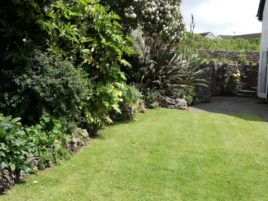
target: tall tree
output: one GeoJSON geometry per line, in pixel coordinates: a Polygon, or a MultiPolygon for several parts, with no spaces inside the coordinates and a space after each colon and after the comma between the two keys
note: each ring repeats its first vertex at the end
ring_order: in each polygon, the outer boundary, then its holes
{"type": "Polygon", "coordinates": [[[182,16],[180,10],[180,0],[127,0],[129,1],[121,0],[116,1],[112,0],[103,0],[102,3],[109,6],[113,10],[121,16],[122,22],[127,29],[128,30],[134,29],[138,26],[141,26],[144,32],[148,35],[154,37],[161,37],[164,41],[173,42],[178,42],[183,38],[184,34],[184,25],[182,16]]]}

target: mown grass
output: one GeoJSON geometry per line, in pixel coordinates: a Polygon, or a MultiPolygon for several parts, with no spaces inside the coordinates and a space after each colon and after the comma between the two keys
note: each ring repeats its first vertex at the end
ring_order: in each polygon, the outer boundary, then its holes
{"type": "Polygon", "coordinates": [[[109,127],[102,131],[100,137],[93,140],[90,145],[59,166],[29,177],[26,184],[18,185],[6,196],[0,196],[0,201],[101,201],[106,200],[123,201],[190,201],[194,200],[207,201],[234,201],[238,200],[249,201],[268,201],[268,124],[256,117],[246,116],[229,116],[220,114],[202,113],[194,113],[174,110],[158,109],[139,116],[136,121],[117,125],[109,127]]]}

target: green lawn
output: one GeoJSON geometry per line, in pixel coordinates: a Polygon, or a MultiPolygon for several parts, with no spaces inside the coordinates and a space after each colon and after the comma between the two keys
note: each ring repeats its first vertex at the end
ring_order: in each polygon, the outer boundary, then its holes
{"type": "Polygon", "coordinates": [[[6,196],[0,196],[0,201],[107,201],[181,201],[190,201],[194,200],[207,201],[234,201],[238,200],[249,201],[268,201],[268,124],[256,117],[244,116],[231,116],[207,113],[194,113],[174,110],[158,109],[138,116],[136,121],[109,127],[101,132],[101,137],[94,139],[90,145],[59,166],[29,177],[26,184],[18,185],[6,196]]]}

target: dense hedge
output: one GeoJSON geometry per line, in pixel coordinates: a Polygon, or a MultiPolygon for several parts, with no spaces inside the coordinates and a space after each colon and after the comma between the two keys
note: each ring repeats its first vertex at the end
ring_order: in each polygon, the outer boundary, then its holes
{"type": "Polygon", "coordinates": [[[242,51],[246,52],[251,51],[259,51],[260,45],[260,39],[254,39],[248,40],[239,38],[233,39],[214,39],[206,38],[198,34],[187,33],[187,37],[184,39],[180,45],[180,48],[189,48],[195,50],[215,50],[236,51],[242,51]]]}
{"type": "Polygon", "coordinates": [[[82,116],[82,111],[80,108],[87,104],[92,95],[92,85],[82,69],[76,68],[70,62],[48,54],[37,53],[34,57],[26,60],[26,63],[22,73],[12,73],[12,79],[16,89],[13,93],[7,93],[7,98],[2,101],[3,107],[2,111],[23,117],[23,122],[28,123],[37,123],[39,118],[43,112],[48,112],[59,117],[64,118],[67,122],[80,123],[82,116]]]}

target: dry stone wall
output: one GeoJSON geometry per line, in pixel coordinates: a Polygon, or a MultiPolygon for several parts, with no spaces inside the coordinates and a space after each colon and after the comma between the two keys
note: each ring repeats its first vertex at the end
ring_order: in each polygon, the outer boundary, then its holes
{"type": "Polygon", "coordinates": [[[259,61],[259,52],[246,52],[236,51],[232,51],[208,50],[197,50],[197,52],[199,55],[209,59],[213,59],[220,60],[226,59],[227,60],[236,62],[242,59],[246,59],[249,63],[258,63],[259,61]]]}
{"type": "Polygon", "coordinates": [[[243,64],[233,64],[223,63],[212,61],[208,64],[202,67],[206,68],[205,69],[204,78],[207,82],[208,87],[199,87],[197,91],[198,96],[201,102],[208,102],[212,96],[232,95],[236,95],[238,91],[244,90],[255,91],[257,87],[258,79],[258,64],[251,64],[253,63],[247,65],[243,64]]]}

